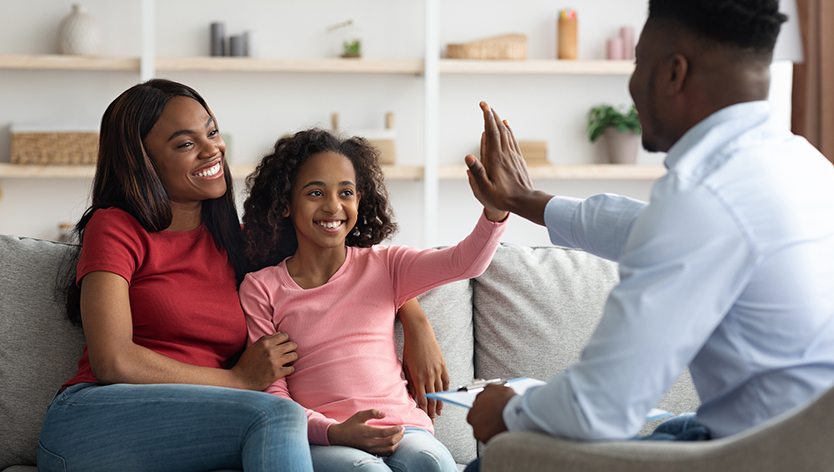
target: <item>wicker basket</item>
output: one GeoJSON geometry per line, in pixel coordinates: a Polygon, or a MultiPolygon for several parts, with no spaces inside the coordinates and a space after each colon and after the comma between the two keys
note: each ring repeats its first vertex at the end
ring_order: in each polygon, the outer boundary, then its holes
{"type": "Polygon", "coordinates": [[[503,59],[522,60],[526,59],[527,51],[527,36],[520,34],[509,34],[461,44],[447,44],[447,57],[459,59],[503,59]]]}
{"type": "Polygon", "coordinates": [[[11,160],[12,164],[91,165],[96,163],[98,150],[98,132],[58,132],[40,131],[34,132],[12,131],[11,136],[11,160]]]}

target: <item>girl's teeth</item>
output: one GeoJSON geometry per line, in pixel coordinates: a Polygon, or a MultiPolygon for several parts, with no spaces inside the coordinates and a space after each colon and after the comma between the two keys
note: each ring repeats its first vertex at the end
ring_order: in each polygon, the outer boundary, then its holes
{"type": "Polygon", "coordinates": [[[341,225],[341,222],[320,222],[319,224],[324,227],[327,228],[335,228],[341,225]]]}

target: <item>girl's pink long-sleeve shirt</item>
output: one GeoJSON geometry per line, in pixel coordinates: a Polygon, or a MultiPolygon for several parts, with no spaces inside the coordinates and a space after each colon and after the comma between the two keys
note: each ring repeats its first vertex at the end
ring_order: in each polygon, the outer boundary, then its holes
{"type": "Polygon", "coordinates": [[[288,273],[285,262],[248,274],[240,287],[240,298],[247,320],[249,345],[265,335],[285,331],[298,345],[295,373],[274,383],[265,391],[296,401],[307,410],[309,443],[328,445],[327,428],[332,424],[342,422],[361,410],[376,409],[387,414],[385,418],[369,421],[368,424],[381,427],[399,425],[421,427],[433,433],[432,421],[416,404],[407,391],[395,345],[394,322],[398,308],[408,300],[435,287],[454,281],[478,276],[487,268],[504,232],[506,222],[492,223],[482,214],[473,232],[457,245],[449,248],[421,250],[403,246],[348,247],[346,261],[325,285],[305,290],[299,287],[288,273]]]}

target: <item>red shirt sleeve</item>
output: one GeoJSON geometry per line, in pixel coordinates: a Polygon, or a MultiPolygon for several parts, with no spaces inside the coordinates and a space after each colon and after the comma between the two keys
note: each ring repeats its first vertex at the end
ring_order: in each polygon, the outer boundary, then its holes
{"type": "Polygon", "coordinates": [[[144,245],[139,235],[145,233],[141,230],[141,226],[132,216],[120,209],[111,208],[97,210],[84,229],[82,249],[77,267],[77,273],[76,282],[79,286],[84,276],[94,271],[102,271],[111,272],[121,276],[130,282],[134,273],[141,264],[144,253],[144,245]]]}

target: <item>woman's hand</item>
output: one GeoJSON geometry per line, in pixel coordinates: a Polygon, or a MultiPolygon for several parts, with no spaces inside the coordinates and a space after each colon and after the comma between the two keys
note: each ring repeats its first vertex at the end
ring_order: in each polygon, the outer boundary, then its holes
{"type": "Polygon", "coordinates": [[[366,424],[368,420],[384,418],[386,414],[377,410],[364,410],[358,412],[342,423],[331,424],[328,428],[327,432],[329,444],[353,447],[378,456],[389,456],[395,451],[404,434],[403,426],[383,427],[385,428],[372,426],[366,424]]]}
{"type": "Polygon", "coordinates": [[[289,336],[285,333],[276,333],[271,335],[263,336],[244,351],[236,365],[230,370],[239,378],[245,388],[253,390],[263,390],[277,380],[293,373],[295,368],[291,365],[299,358],[296,352],[297,344],[289,340],[289,336]]]}
{"type": "Polygon", "coordinates": [[[409,392],[418,403],[419,407],[425,411],[434,423],[435,416],[441,414],[443,407],[443,403],[423,396],[427,393],[447,390],[449,386],[449,377],[443,354],[438,344],[432,328],[422,309],[416,299],[412,299],[404,304],[398,312],[398,316],[403,326],[404,335],[403,358],[403,368],[409,392]]]}

